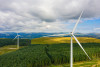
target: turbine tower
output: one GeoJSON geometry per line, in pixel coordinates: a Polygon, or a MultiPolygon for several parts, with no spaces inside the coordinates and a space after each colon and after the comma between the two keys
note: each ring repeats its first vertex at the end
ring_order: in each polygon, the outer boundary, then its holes
{"type": "Polygon", "coordinates": [[[19,36],[20,36],[17,32],[17,34],[13,40],[17,38],[17,49],[19,49],[19,36]]]}
{"type": "Polygon", "coordinates": [[[73,27],[73,31],[69,34],[71,35],[71,40],[70,53],[70,67],[73,67],[73,39],[72,38],[74,38],[80,47],[90,60],[91,60],[91,59],[82,46],[78,40],[74,35],[75,30],[80,20],[83,13],[83,11],[82,11],[76,23],[74,29],[73,27]]]}

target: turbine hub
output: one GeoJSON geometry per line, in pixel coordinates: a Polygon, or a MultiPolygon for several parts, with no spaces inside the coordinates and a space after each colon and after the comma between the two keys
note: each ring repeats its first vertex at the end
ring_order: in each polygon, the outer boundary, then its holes
{"type": "Polygon", "coordinates": [[[73,35],[72,31],[71,33],[70,31],[70,35],[73,35]]]}

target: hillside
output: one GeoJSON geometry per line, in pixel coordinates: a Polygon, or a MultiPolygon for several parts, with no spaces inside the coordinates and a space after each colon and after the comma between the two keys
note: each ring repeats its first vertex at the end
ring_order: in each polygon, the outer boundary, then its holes
{"type": "MultiPolygon", "coordinates": [[[[32,39],[31,43],[33,44],[31,45],[29,45],[23,48],[21,48],[18,50],[16,50],[12,52],[8,52],[4,54],[0,55],[0,67],[45,67],[49,66],[54,67],[59,67],[60,64],[62,67],[67,66],[65,67],[69,67],[70,59],[70,38],[68,37],[42,37],[44,38],[40,38],[32,39]],[[64,64],[66,65],[63,65],[64,64]],[[54,66],[51,66],[52,65],[54,66]]],[[[93,59],[98,58],[100,58],[100,42],[99,44],[100,39],[93,38],[87,37],[80,37],[78,38],[79,40],[82,44],[82,45],[88,54],[91,58],[92,59],[91,61],[93,61],[93,59]]],[[[74,42],[73,48],[74,52],[73,53],[74,57],[73,55],[74,59],[73,57],[75,63],[80,62],[86,61],[90,61],[87,56],[84,53],[80,47],[75,43],[75,39],[74,42]]],[[[87,63],[83,65],[89,64],[87,63]]],[[[91,63],[93,62],[89,62],[91,63]]],[[[76,67],[78,67],[77,65],[76,67]]]]}
{"type": "MultiPolygon", "coordinates": [[[[70,37],[44,37],[40,38],[36,38],[31,40],[31,44],[52,44],[65,43],[70,43],[70,37]]],[[[77,37],[77,38],[80,42],[81,43],[100,43],[100,39],[93,38],[89,37],[77,37]]],[[[73,38],[73,42],[76,43],[76,42],[73,38]]]]}

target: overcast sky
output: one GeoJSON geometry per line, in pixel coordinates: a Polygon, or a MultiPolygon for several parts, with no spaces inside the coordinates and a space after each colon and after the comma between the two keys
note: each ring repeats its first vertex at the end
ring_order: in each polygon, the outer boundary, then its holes
{"type": "Polygon", "coordinates": [[[76,32],[81,32],[85,33],[94,32],[99,32],[100,30],[100,0],[0,0],[0,31],[16,31],[35,32],[68,32],[72,31],[72,29],[80,14],[83,9],[84,11],[84,12],[82,16],[81,20],[77,28],[76,32]]]}

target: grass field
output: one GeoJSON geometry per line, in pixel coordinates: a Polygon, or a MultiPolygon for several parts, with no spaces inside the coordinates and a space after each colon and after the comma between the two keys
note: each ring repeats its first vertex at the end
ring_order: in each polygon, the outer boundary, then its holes
{"type": "MultiPolygon", "coordinates": [[[[95,59],[91,61],[89,61],[77,62],[73,64],[73,67],[100,67],[100,59],[95,59]]],[[[47,67],[70,67],[70,65],[68,64],[62,64],[60,65],[51,65],[47,67]]]]}
{"type": "MultiPolygon", "coordinates": [[[[0,47],[0,55],[11,52],[18,50],[17,47],[17,45],[8,45],[6,46],[0,47]]],[[[21,48],[25,47],[23,46],[19,47],[21,48]]]]}

